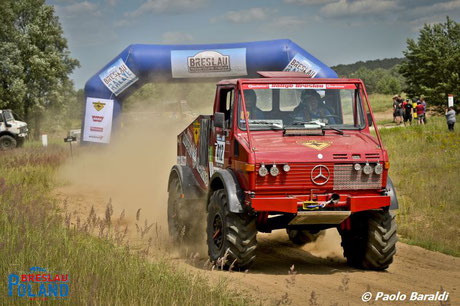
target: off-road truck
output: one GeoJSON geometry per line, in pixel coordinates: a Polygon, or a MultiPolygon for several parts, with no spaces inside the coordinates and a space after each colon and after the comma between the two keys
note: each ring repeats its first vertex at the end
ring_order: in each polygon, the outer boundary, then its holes
{"type": "Polygon", "coordinates": [[[26,123],[21,121],[15,120],[11,110],[0,110],[0,150],[10,149],[22,146],[28,134],[28,128],[26,123]]]}
{"type": "Polygon", "coordinates": [[[392,263],[397,240],[394,216],[391,210],[398,207],[395,191],[388,175],[389,161],[376,126],[363,82],[358,79],[311,79],[300,73],[286,72],[259,72],[262,78],[222,80],[217,85],[213,115],[200,115],[177,138],[177,164],[172,167],[169,178],[168,221],[170,234],[178,243],[201,237],[199,230],[204,219],[199,216],[206,213],[206,236],[210,261],[223,263],[227,268],[245,270],[255,261],[257,232],[270,232],[276,229],[286,229],[290,239],[294,244],[301,245],[315,240],[321,231],[336,227],[341,235],[344,255],[350,265],[363,269],[384,270],[392,263]]]}

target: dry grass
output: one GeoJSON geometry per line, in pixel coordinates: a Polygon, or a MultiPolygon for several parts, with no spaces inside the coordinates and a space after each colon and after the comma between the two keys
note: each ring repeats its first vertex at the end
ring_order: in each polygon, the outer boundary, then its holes
{"type": "Polygon", "coordinates": [[[399,232],[406,242],[418,245],[433,250],[439,251],[456,256],[460,256],[460,229],[458,219],[460,215],[460,183],[459,179],[460,171],[460,130],[457,126],[454,133],[448,132],[445,117],[431,117],[429,123],[425,126],[412,126],[381,130],[382,137],[389,154],[391,164],[390,174],[396,186],[400,207],[397,217],[399,232]]]}
{"type": "MultiPolygon", "coordinates": [[[[0,152],[0,254],[0,273],[6,277],[11,273],[18,273],[37,266],[69,275],[70,282],[68,299],[54,301],[78,305],[92,304],[115,305],[223,305],[248,304],[248,299],[229,292],[224,280],[209,286],[208,280],[198,274],[186,271],[178,267],[166,255],[147,258],[152,248],[157,248],[153,232],[155,227],[147,221],[138,224],[139,236],[151,237],[141,246],[137,246],[127,237],[123,217],[114,218],[110,202],[108,203],[105,216],[100,218],[96,216],[92,210],[85,220],[76,219],[70,214],[59,210],[56,202],[49,194],[55,183],[53,179],[55,170],[68,156],[67,148],[52,146],[46,148],[30,147],[7,152],[0,152]]],[[[0,300],[9,304],[23,303],[25,298],[9,297],[6,278],[0,284],[0,300]]]]}

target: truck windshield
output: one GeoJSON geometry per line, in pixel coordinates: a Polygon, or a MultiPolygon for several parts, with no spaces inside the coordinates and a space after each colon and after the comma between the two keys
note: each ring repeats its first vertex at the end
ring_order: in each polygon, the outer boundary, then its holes
{"type": "Polygon", "coordinates": [[[13,115],[12,115],[11,111],[3,111],[4,117],[6,121],[6,122],[13,121],[14,119],[13,115]]]}
{"type": "MultiPolygon", "coordinates": [[[[353,84],[260,84],[248,85],[243,85],[243,91],[250,130],[257,130],[291,128],[300,129],[316,128],[347,129],[361,129],[365,127],[364,113],[359,89],[353,84]]],[[[245,130],[246,126],[241,98],[239,108],[239,128],[245,130]]]]}

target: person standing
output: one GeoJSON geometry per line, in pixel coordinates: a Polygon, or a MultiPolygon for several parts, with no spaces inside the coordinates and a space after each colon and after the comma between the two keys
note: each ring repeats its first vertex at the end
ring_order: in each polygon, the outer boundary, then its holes
{"type": "Polygon", "coordinates": [[[398,96],[396,95],[394,95],[393,98],[393,122],[396,123],[396,118],[397,114],[396,109],[397,109],[397,105],[398,101],[397,103],[398,96]]]}
{"type": "Polygon", "coordinates": [[[421,102],[424,108],[424,112],[423,119],[424,124],[426,124],[426,111],[427,107],[425,106],[427,106],[425,101],[425,97],[423,95],[421,98],[421,102]]]}
{"type": "Polygon", "coordinates": [[[413,117],[415,121],[418,121],[416,108],[417,104],[417,100],[418,99],[414,98],[412,100],[413,104],[412,102],[413,110],[413,117]]]}
{"type": "Polygon", "coordinates": [[[453,107],[451,105],[446,111],[446,119],[449,131],[454,131],[454,127],[456,120],[456,113],[453,107]]]}
{"type": "Polygon", "coordinates": [[[404,110],[403,120],[404,118],[404,126],[405,124],[405,127],[408,120],[411,126],[412,122],[412,104],[409,99],[406,99],[406,103],[405,101],[403,108],[404,106],[403,112],[404,110]]]}
{"type": "Polygon", "coordinates": [[[423,121],[424,113],[424,108],[420,100],[418,100],[417,103],[416,109],[418,121],[418,125],[424,125],[424,119],[423,121]]]}

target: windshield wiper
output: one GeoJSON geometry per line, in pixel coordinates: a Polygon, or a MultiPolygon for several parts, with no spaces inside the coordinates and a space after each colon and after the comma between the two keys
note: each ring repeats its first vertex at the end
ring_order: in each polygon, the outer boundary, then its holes
{"type": "Polygon", "coordinates": [[[340,129],[327,125],[327,127],[322,127],[322,129],[328,129],[333,130],[337,132],[341,135],[344,135],[344,132],[340,129]]]}
{"type": "Polygon", "coordinates": [[[255,124],[270,125],[270,127],[274,127],[276,128],[283,129],[283,124],[281,123],[273,122],[264,120],[252,119],[254,120],[249,120],[249,124],[255,124]]]}
{"type": "Polygon", "coordinates": [[[306,126],[304,125],[314,124],[318,126],[318,127],[322,127],[326,124],[318,120],[313,120],[311,121],[295,121],[291,124],[294,125],[302,125],[306,126]]]}

